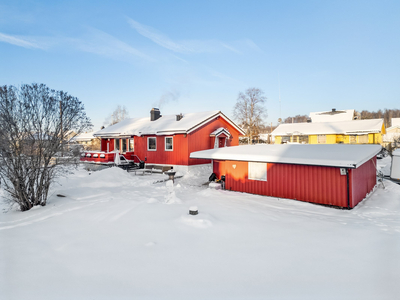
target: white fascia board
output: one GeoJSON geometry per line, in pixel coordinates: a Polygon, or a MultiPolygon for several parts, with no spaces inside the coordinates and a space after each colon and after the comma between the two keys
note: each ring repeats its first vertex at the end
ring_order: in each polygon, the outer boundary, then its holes
{"type": "Polygon", "coordinates": [[[95,137],[106,138],[112,138],[119,137],[120,133],[107,133],[105,134],[94,134],[95,137]]]}
{"type": "Polygon", "coordinates": [[[245,132],[238,126],[230,120],[230,119],[220,112],[218,112],[218,113],[214,115],[203,121],[197,125],[193,127],[188,130],[187,131],[188,134],[194,131],[200,127],[204,125],[209,122],[216,117],[221,117],[231,125],[235,128],[243,135],[245,135],[245,132]]]}
{"type": "Polygon", "coordinates": [[[185,130],[181,130],[177,131],[178,130],[175,130],[171,131],[159,131],[154,135],[161,136],[171,135],[180,134],[185,134],[186,132],[185,130]]]}

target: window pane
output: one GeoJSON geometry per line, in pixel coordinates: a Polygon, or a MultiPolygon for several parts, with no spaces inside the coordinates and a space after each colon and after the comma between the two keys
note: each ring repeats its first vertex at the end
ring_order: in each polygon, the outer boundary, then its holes
{"type": "Polygon", "coordinates": [[[308,144],[308,136],[299,136],[299,143],[308,144]]]}
{"type": "Polygon", "coordinates": [[[120,150],[120,139],[115,139],[115,148],[116,150],[120,150]]]}
{"type": "Polygon", "coordinates": [[[324,143],[325,145],[326,141],[326,135],[318,135],[318,143],[324,143]]]}
{"type": "Polygon", "coordinates": [[[156,150],[156,138],[152,137],[153,138],[148,138],[148,150],[156,150]]]}
{"type": "Polygon", "coordinates": [[[129,151],[132,151],[130,152],[134,151],[134,139],[129,139],[129,151]]]}
{"type": "Polygon", "coordinates": [[[368,134],[366,135],[360,135],[359,138],[359,143],[368,143],[368,134]]]}
{"type": "Polygon", "coordinates": [[[166,137],[165,140],[165,150],[173,150],[173,138],[171,137],[166,137]]]}
{"type": "Polygon", "coordinates": [[[127,140],[126,139],[122,139],[122,151],[125,152],[126,152],[127,148],[127,140]]]}
{"type": "Polygon", "coordinates": [[[249,162],[248,165],[248,179],[254,180],[267,181],[267,163],[261,163],[253,162],[249,162]]]}

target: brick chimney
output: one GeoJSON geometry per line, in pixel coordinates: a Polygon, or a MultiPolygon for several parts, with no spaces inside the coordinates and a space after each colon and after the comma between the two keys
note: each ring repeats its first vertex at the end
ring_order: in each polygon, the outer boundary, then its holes
{"type": "Polygon", "coordinates": [[[182,113],[178,115],[176,115],[176,121],[180,121],[183,117],[182,113]]]}
{"type": "Polygon", "coordinates": [[[150,112],[150,120],[153,121],[154,121],[160,118],[161,117],[160,110],[157,108],[152,108],[152,110],[150,112]]]}

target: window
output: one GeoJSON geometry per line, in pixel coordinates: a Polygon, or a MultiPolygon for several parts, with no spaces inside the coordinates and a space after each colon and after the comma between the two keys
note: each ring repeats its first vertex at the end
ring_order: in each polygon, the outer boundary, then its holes
{"type": "Polygon", "coordinates": [[[303,136],[299,136],[299,143],[306,144],[310,143],[309,142],[308,136],[306,135],[301,135],[303,136]]]}
{"type": "Polygon", "coordinates": [[[359,143],[363,143],[364,144],[368,143],[368,134],[364,135],[362,135],[358,136],[359,142],[359,143]]]}
{"type": "Polygon", "coordinates": [[[129,139],[129,151],[132,152],[134,151],[134,139],[129,139]]]}
{"type": "Polygon", "coordinates": [[[114,142],[115,150],[120,150],[120,139],[115,139],[114,142]]]}
{"type": "Polygon", "coordinates": [[[165,137],[165,151],[173,151],[173,137],[165,137]]]}
{"type": "Polygon", "coordinates": [[[124,154],[127,150],[127,139],[122,139],[122,151],[124,154]]]}
{"type": "Polygon", "coordinates": [[[280,143],[284,144],[285,143],[290,142],[290,136],[282,136],[282,142],[280,143]]]}
{"type": "Polygon", "coordinates": [[[267,163],[251,162],[249,162],[248,165],[248,179],[252,180],[267,181],[267,163]]]}
{"type": "Polygon", "coordinates": [[[318,144],[325,144],[326,142],[326,135],[318,135],[317,138],[318,144]]]}
{"type": "Polygon", "coordinates": [[[349,143],[352,144],[356,144],[356,135],[353,135],[349,136],[349,143]]]}
{"type": "Polygon", "coordinates": [[[149,137],[147,140],[147,150],[150,151],[156,151],[156,137],[149,137]]]}

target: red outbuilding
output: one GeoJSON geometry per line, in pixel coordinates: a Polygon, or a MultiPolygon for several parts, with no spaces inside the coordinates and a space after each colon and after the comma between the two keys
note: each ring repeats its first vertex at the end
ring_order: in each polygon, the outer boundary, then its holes
{"type": "Polygon", "coordinates": [[[200,159],[213,159],[213,172],[220,178],[225,175],[225,189],[229,190],[289,199],[348,208],[353,208],[367,196],[374,188],[376,184],[376,155],[381,149],[381,145],[350,145],[336,144],[330,145],[289,144],[285,145],[250,145],[208,150],[191,153],[190,157],[200,159]]]}
{"type": "Polygon", "coordinates": [[[82,153],[81,161],[109,164],[114,163],[116,152],[120,153],[120,158],[129,162],[137,162],[142,161],[148,164],[178,166],[187,166],[210,163],[210,159],[189,159],[190,152],[221,147],[239,145],[239,135],[244,135],[244,131],[240,128],[220,111],[213,111],[162,116],[157,108],[153,108],[148,118],[133,118],[124,120],[95,133],[94,136],[101,138],[101,151],[90,151],[82,153]]]}

